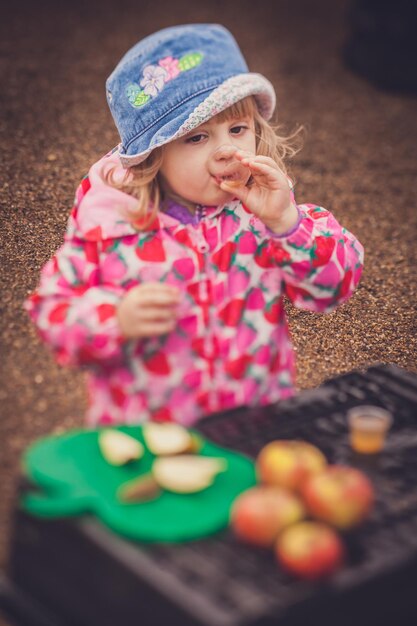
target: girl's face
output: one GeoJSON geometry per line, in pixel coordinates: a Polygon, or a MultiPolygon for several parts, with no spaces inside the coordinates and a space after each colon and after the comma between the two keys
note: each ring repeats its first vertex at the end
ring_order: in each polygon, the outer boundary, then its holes
{"type": "MultiPolygon", "coordinates": [[[[220,184],[225,167],[230,161],[230,157],[218,156],[214,154],[217,148],[226,145],[231,145],[239,149],[255,153],[256,149],[255,128],[254,121],[250,116],[220,121],[214,118],[200,126],[187,135],[172,142],[163,147],[163,159],[160,171],[164,184],[170,192],[195,205],[217,206],[225,203],[231,198],[231,194],[222,190],[220,184]]],[[[248,180],[250,174],[248,169],[248,180]]]]}

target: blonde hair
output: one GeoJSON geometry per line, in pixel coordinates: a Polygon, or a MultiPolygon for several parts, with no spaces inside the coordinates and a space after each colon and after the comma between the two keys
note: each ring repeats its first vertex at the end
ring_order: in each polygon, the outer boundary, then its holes
{"type": "MultiPolygon", "coordinates": [[[[152,223],[160,209],[161,203],[168,194],[162,183],[159,173],[163,159],[163,146],[154,149],[148,157],[138,165],[130,167],[126,172],[122,181],[118,183],[114,177],[115,167],[109,169],[105,177],[106,183],[136,198],[138,202],[136,209],[129,213],[129,218],[138,230],[145,230],[152,223]]],[[[256,148],[256,154],[272,158],[283,172],[287,174],[285,160],[293,157],[301,148],[298,139],[303,127],[299,128],[289,136],[282,136],[278,134],[280,127],[275,123],[268,122],[260,115],[254,98],[250,96],[234,104],[218,114],[213,118],[220,122],[245,117],[253,118],[255,126],[256,148]]],[[[169,197],[188,205],[184,200],[170,193],[169,197]]]]}

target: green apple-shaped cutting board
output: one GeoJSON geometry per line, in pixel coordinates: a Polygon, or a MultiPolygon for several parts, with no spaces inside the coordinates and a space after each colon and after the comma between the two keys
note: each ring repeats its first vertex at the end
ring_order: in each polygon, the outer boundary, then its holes
{"type": "Polygon", "coordinates": [[[22,502],[23,507],[32,514],[47,518],[92,514],[116,532],[129,538],[147,542],[181,542],[201,538],[221,530],[228,525],[231,504],[240,493],[256,484],[256,475],[253,461],[247,457],[216,445],[203,439],[199,455],[226,459],[227,470],[217,475],[212,485],[201,491],[189,494],[179,494],[163,490],[156,499],[141,503],[125,504],[118,500],[116,494],[119,487],[126,482],[150,471],[155,457],[146,447],[141,426],[122,426],[115,429],[134,437],[145,446],[145,452],[141,459],[120,467],[110,465],[102,456],[98,442],[99,430],[79,430],[39,440],[29,447],[23,458],[23,464],[26,475],[43,491],[24,495],[22,502]]]}

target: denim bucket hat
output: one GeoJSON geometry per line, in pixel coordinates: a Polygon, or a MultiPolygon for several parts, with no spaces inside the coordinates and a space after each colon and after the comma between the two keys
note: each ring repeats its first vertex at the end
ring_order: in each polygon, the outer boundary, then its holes
{"type": "Polygon", "coordinates": [[[157,147],[172,141],[186,134],[218,113],[247,96],[254,96],[261,115],[269,120],[275,108],[275,93],[272,84],[259,73],[250,73],[236,41],[228,30],[218,24],[189,24],[164,29],[143,39],[127,52],[106,81],[107,100],[121,139],[118,149],[120,160],[124,167],[130,167],[141,162],[157,147]]]}

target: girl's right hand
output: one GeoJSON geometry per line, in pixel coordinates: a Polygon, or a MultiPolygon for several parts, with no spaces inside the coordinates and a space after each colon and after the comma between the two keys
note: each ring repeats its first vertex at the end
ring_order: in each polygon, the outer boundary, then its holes
{"type": "Polygon", "coordinates": [[[125,338],[130,339],[148,338],[169,333],[174,329],[177,321],[177,315],[176,308],[179,303],[180,297],[180,290],[173,286],[157,282],[150,282],[131,288],[123,298],[120,303],[117,310],[117,318],[121,332],[125,338]]]}

